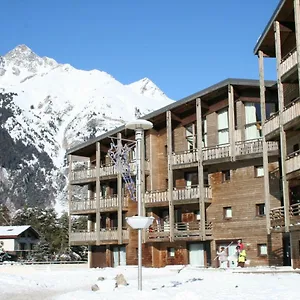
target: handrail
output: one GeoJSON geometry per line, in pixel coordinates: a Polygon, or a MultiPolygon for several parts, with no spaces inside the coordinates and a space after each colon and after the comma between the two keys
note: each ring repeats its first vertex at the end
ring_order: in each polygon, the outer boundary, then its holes
{"type": "Polygon", "coordinates": [[[300,97],[298,97],[296,98],[288,104],[283,108],[283,111],[287,110],[289,108],[299,101],[300,101],[300,97]]]}
{"type": "Polygon", "coordinates": [[[288,160],[296,156],[300,155],[300,149],[287,155],[286,160],[288,160]]]}
{"type": "Polygon", "coordinates": [[[296,47],[292,48],[285,56],[283,56],[280,63],[282,63],[295,52],[296,52],[297,48],[298,47],[296,47]]]}

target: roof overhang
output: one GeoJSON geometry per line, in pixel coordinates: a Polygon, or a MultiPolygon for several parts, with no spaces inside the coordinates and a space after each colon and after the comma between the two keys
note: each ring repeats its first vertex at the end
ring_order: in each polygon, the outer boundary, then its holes
{"type": "Polygon", "coordinates": [[[260,50],[264,53],[264,56],[271,57],[276,57],[275,48],[275,43],[274,30],[273,25],[275,21],[279,21],[284,28],[285,23],[287,30],[290,22],[294,22],[293,5],[294,0],[280,0],[280,1],[275,10],[267,25],[258,40],[255,46],[254,50],[254,54],[257,55],[260,50]]]}
{"type": "MultiPolygon", "coordinates": [[[[181,108],[186,108],[189,103],[199,98],[208,103],[211,101],[222,92],[226,92],[228,85],[241,88],[259,88],[259,81],[251,79],[237,79],[229,78],[209,87],[182,99],[174,102],[162,108],[152,112],[141,118],[152,122],[155,126],[156,120],[165,118],[165,114],[168,110],[173,112],[177,109],[181,108]]],[[[120,132],[126,136],[128,136],[128,128],[127,130],[124,125],[85,142],[77,145],[67,150],[67,155],[84,156],[89,155],[87,154],[95,153],[96,149],[95,143],[107,139],[111,136],[113,136],[120,132]]],[[[276,81],[265,81],[265,88],[272,88],[276,89],[276,81]]]]}

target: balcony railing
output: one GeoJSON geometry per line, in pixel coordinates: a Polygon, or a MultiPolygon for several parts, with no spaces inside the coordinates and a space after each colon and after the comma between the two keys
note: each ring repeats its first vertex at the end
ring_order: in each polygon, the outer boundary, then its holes
{"type": "MultiPolygon", "coordinates": [[[[271,227],[275,228],[279,228],[284,227],[285,223],[284,216],[284,207],[282,206],[283,207],[279,207],[271,209],[270,213],[271,227]]],[[[294,226],[292,225],[300,224],[300,203],[297,203],[290,206],[289,209],[290,225],[294,226]]]]}
{"type": "Polygon", "coordinates": [[[279,112],[275,112],[268,120],[267,119],[263,127],[263,131],[265,136],[266,136],[271,133],[278,129],[279,129],[279,112]]]}
{"type": "Polygon", "coordinates": [[[296,171],[300,170],[300,150],[296,151],[297,152],[292,153],[287,157],[285,165],[286,165],[286,172],[287,174],[292,173],[296,171]]]}
{"type": "MultiPolygon", "coordinates": [[[[174,238],[182,239],[183,238],[190,238],[199,236],[201,232],[201,226],[200,222],[191,222],[183,223],[185,222],[181,222],[179,223],[175,223],[174,226],[174,238]]],[[[163,241],[168,240],[170,237],[170,225],[168,224],[164,224],[160,225],[152,226],[146,231],[146,239],[152,240],[163,241]]],[[[210,222],[206,222],[205,225],[205,234],[208,236],[212,235],[212,223],[210,222]]]]}
{"type": "Polygon", "coordinates": [[[198,150],[196,149],[191,149],[193,150],[189,150],[181,152],[177,152],[172,154],[172,161],[174,165],[182,164],[193,163],[198,161],[198,150]]]}
{"type": "MultiPolygon", "coordinates": [[[[70,206],[70,211],[76,211],[95,210],[96,208],[96,198],[85,199],[75,198],[71,201],[70,206]]],[[[119,201],[117,195],[112,195],[114,196],[104,198],[100,198],[100,210],[107,209],[118,209],[119,203],[119,201]]],[[[128,205],[128,197],[127,199],[126,197],[122,199],[122,207],[127,207],[128,205]]]]}
{"type": "Polygon", "coordinates": [[[223,145],[219,145],[212,147],[207,147],[202,149],[203,151],[203,159],[204,161],[208,160],[212,160],[230,157],[230,146],[229,144],[225,144],[223,145]]]}
{"type": "MultiPolygon", "coordinates": [[[[174,202],[183,200],[194,199],[198,199],[200,195],[200,191],[199,186],[192,186],[190,187],[186,187],[181,189],[179,188],[174,188],[173,193],[173,200],[174,202]]],[[[206,187],[204,188],[205,196],[203,196],[207,199],[211,199],[212,198],[212,194],[211,187],[206,187]]]]}
{"type": "MultiPolygon", "coordinates": [[[[80,231],[82,232],[71,232],[69,238],[70,242],[82,242],[82,243],[86,242],[90,243],[96,241],[96,232],[94,231],[90,232],[84,231],[80,231]]],[[[115,227],[112,228],[100,229],[100,241],[105,241],[105,242],[109,241],[118,240],[118,229],[115,227]]],[[[129,233],[127,229],[123,229],[122,231],[122,235],[123,239],[129,239],[129,233]]]]}
{"type": "Polygon", "coordinates": [[[71,173],[71,181],[80,180],[84,180],[97,177],[96,176],[96,168],[94,167],[90,168],[89,168],[78,170],[73,170],[71,173]]]}
{"type": "MultiPolygon", "coordinates": [[[[198,199],[200,195],[200,191],[199,186],[192,186],[190,187],[178,188],[174,188],[173,193],[173,200],[174,202],[194,199],[198,199]]],[[[168,192],[169,191],[165,190],[164,191],[160,191],[146,192],[145,195],[144,202],[147,204],[156,203],[169,202],[168,196],[168,192]]],[[[206,199],[210,199],[212,198],[212,194],[211,187],[205,187],[204,190],[206,199]]]]}
{"type": "Polygon", "coordinates": [[[287,105],[284,109],[282,116],[283,121],[283,125],[285,125],[290,122],[300,117],[300,97],[299,97],[287,105]]]}
{"type": "Polygon", "coordinates": [[[285,74],[294,67],[297,63],[297,53],[296,49],[293,49],[291,52],[282,59],[279,70],[279,75],[282,76],[285,74]]]}

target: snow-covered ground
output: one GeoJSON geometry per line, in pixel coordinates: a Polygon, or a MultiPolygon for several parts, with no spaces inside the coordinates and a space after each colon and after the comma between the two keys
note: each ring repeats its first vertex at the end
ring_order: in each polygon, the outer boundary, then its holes
{"type": "Polygon", "coordinates": [[[139,299],[143,300],[178,299],[191,300],[198,299],[218,300],[229,299],[282,300],[286,299],[293,300],[299,299],[299,274],[288,268],[251,268],[226,270],[214,269],[204,269],[188,266],[179,271],[183,267],[177,266],[169,266],[165,268],[143,268],[143,290],[138,292],[137,283],[137,267],[133,266],[117,267],[119,268],[90,269],[85,265],[0,265],[0,300],[36,300],[40,299],[71,300],[84,300],[95,299],[99,300],[128,299],[132,300],[139,299]],[[123,274],[128,282],[127,286],[115,288],[115,279],[116,274],[123,274]],[[96,283],[100,289],[94,292],[90,289],[96,283]],[[102,276],[103,281],[99,280],[102,276]]]}

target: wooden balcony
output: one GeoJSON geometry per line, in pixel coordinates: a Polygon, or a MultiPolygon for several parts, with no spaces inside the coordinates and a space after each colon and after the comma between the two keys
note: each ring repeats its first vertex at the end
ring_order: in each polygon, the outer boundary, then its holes
{"type": "Polygon", "coordinates": [[[284,109],[283,114],[282,112],[283,125],[285,126],[290,123],[292,123],[298,119],[300,123],[300,97],[299,97],[287,105],[284,109]]]}
{"type": "MultiPolygon", "coordinates": [[[[236,142],[236,156],[257,154],[263,152],[263,145],[262,140],[260,137],[259,139],[255,139],[251,140],[236,142]]],[[[268,142],[268,151],[278,151],[278,143],[276,142],[268,142]]]]}
{"type": "MultiPolygon", "coordinates": [[[[283,207],[279,207],[271,209],[270,213],[271,227],[276,230],[276,229],[279,230],[283,228],[285,224],[284,215],[284,207],[282,206],[283,207]]],[[[300,203],[292,204],[289,208],[290,226],[300,225],[300,203]]]]}
{"type": "Polygon", "coordinates": [[[275,133],[279,135],[279,112],[277,112],[274,114],[267,120],[266,121],[263,127],[263,132],[266,137],[267,140],[268,138],[268,136],[272,134],[273,136],[275,133]]]}
{"type": "Polygon", "coordinates": [[[213,147],[207,147],[202,149],[203,151],[203,160],[205,161],[222,159],[231,157],[230,156],[230,146],[229,144],[226,144],[222,145],[217,145],[213,147]]]}
{"type": "MultiPolygon", "coordinates": [[[[193,222],[185,223],[182,222],[174,224],[174,239],[179,240],[198,240],[200,235],[201,235],[201,231],[200,222],[193,222]]],[[[169,241],[170,237],[170,224],[166,224],[157,226],[152,226],[146,230],[146,241],[151,242],[160,242],[169,241]]],[[[210,237],[212,234],[212,222],[206,222],[205,236],[210,237]]]]}
{"type": "Polygon", "coordinates": [[[279,70],[279,76],[281,77],[291,70],[293,67],[297,65],[297,53],[296,49],[293,49],[290,53],[283,58],[282,59],[279,70]]]}
{"type": "Polygon", "coordinates": [[[189,150],[181,152],[177,152],[172,154],[172,161],[173,165],[189,164],[198,162],[198,150],[196,149],[191,149],[193,150],[189,150]]]}
{"type": "Polygon", "coordinates": [[[287,174],[291,174],[292,173],[300,170],[300,150],[299,150],[295,152],[290,154],[287,158],[285,162],[286,168],[286,172],[287,174]]]}
{"type": "MultiPolygon", "coordinates": [[[[173,193],[173,201],[175,205],[178,204],[197,203],[199,200],[200,191],[199,190],[199,186],[191,186],[193,187],[178,188],[174,188],[173,193]]],[[[168,196],[168,192],[169,191],[165,190],[164,191],[160,191],[146,192],[145,194],[144,201],[146,206],[155,206],[164,205],[164,206],[168,205],[169,201],[168,196]]],[[[212,196],[212,192],[210,187],[206,187],[204,188],[205,192],[205,198],[208,203],[211,200],[212,196]]]]}
{"type": "MultiPolygon", "coordinates": [[[[87,199],[73,198],[73,199],[70,204],[70,209],[71,213],[80,212],[87,212],[93,211],[93,213],[96,209],[96,198],[87,199]]],[[[117,195],[112,195],[114,196],[104,198],[100,198],[100,211],[117,210],[118,210],[119,205],[119,201],[117,195]]],[[[128,207],[128,198],[123,198],[122,203],[122,207],[128,207]]]]}
{"type": "MultiPolygon", "coordinates": [[[[90,232],[84,231],[80,231],[82,232],[71,232],[69,238],[70,243],[73,244],[83,244],[81,245],[88,244],[94,244],[96,241],[96,232],[94,231],[90,232]]],[[[114,228],[100,229],[100,239],[101,243],[106,244],[104,243],[116,241],[118,240],[118,230],[115,226],[114,228]]],[[[129,232],[127,229],[123,229],[122,231],[123,239],[128,241],[129,237],[129,232]]]]}
{"type": "MultiPolygon", "coordinates": [[[[73,170],[70,175],[71,181],[71,182],[82,183],[86,182],[95,181],[96,177],[96,168],[94,167],[87,168],[89,167],[85,166],[81,169],[77,170],[73,170]]],[[[100,177],[116,177],[118,173],[115,166],[113,165],[104,165],[100,167],[100,177]]],[[[136,163],[137,162],[133,161],[129,163],[130,169],[132,174],[136,173],[136,163]]],[[[146,172],[149,172],[150,168],[150,164],[148,160],[145,160],[144,167],[146,172]]]]}

